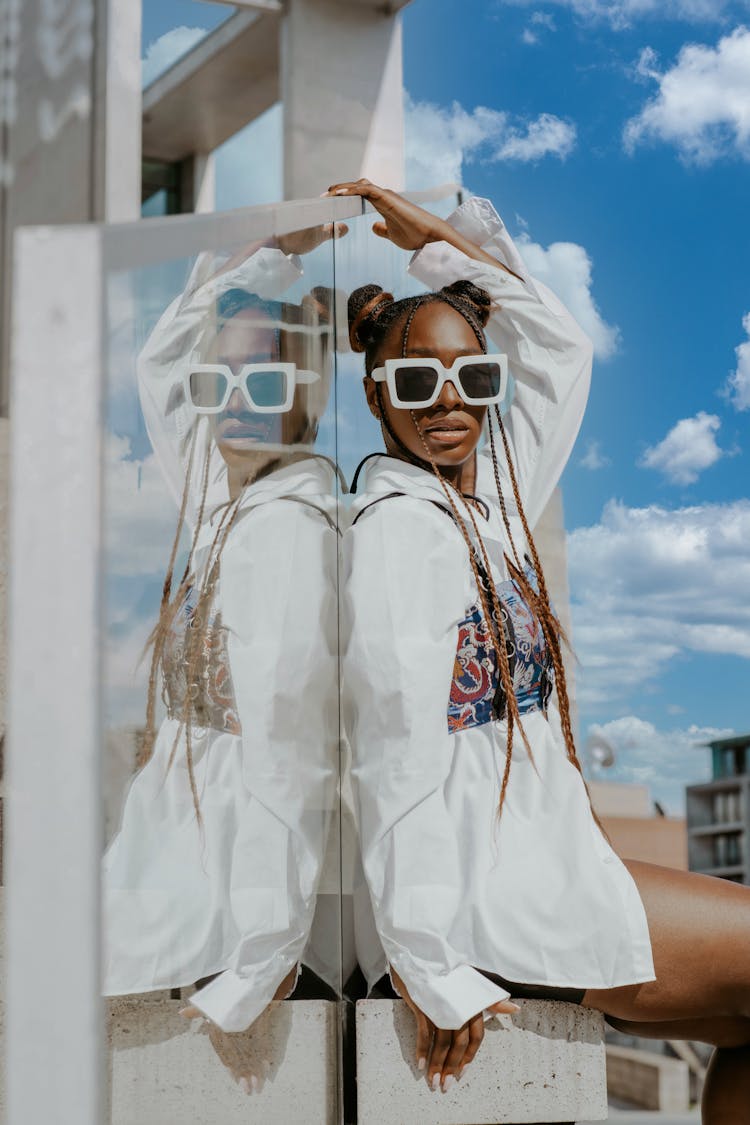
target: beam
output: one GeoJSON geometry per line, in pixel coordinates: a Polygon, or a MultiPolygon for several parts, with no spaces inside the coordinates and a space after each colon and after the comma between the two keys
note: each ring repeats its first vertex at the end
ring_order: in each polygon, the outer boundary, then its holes
{"type": "Polygon", "coordinates": [[[281,20],[278,7],[264,6],[262,10],[239,11],[218,27],[146,88],[143,95],[143,156],[170,162],[185,159],[196,153],[210,153],[279,100],[279,43],[281,20]]]}

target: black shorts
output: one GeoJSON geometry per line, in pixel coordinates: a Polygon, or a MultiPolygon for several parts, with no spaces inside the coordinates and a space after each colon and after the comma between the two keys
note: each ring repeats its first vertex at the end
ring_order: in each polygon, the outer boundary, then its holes
{"type": "Polygon", "coordinates": [[[510,981],[496,974],[480,970],[484,976],[508,991],[511,995],[511,999],[530,999],[563,1001],[580,1005],[587,989],[582,989],[522,983],[510,981]]]}
{"type": "MultiPolygon", "coordinates": [[[[576,1004],[580,1004],[587,989],[580,989],[530,984],[509,981],[498,975],[482,970],[478,970],[486,977],[506,990],[511,993],[511,999],[533,999],[562,1001],[576,1004]]],[[[398,998],[398,994],[394,991],[387,974],[379,980],[370,993],[370,998],[398,998]]]]}

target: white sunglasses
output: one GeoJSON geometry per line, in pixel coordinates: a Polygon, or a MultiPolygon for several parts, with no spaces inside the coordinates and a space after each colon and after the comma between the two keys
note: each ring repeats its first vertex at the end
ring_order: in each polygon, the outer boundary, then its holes
{"type": "Polygon", "coordinates": [[[245,364],[236,375],[229,366],[221,364],[192,364],[184,374],[184,384],[187,400],[196,412],[202,414],[219,414],[225,409],[235,389],[239,389],[249,409],[255,413],[284,413],[292,409],[296,385],[312,384],[321,378],[315,371],[297,368],[293,362],[268,362],[245,364]]]}
{"type": "Polygon", "coordinates": [[[375,382],[386,382],[392,405],[409,409],[429,407],[436,402],[446,382],[451,381],[464,402],[471,405],[486,405],[502,402],[506,394],[508,382],[508,361],[506,355],[497,353],[458,357],[450,368],[446,368],[438,359],[417,357],[386,360],[384,366],[374,369],[371,376],[375,382]]]}

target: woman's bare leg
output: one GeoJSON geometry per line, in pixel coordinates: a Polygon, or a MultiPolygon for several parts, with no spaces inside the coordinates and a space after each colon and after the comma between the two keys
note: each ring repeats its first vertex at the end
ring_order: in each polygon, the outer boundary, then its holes
{"type": "Polygon", "coordinates": [[[750,888],[708,876],[686,873],[639,861],[625,860],[643,901],[649,925],[657,980],[613,989],[587,990],[581,1004],[602,1011],[613,1026],[635,1035],[659,1038],[691,1039],[712,1044],[717,1048],[711,1060],[702,1099],[703,1125],[746,1125],[750,1120],[750,888]]]}

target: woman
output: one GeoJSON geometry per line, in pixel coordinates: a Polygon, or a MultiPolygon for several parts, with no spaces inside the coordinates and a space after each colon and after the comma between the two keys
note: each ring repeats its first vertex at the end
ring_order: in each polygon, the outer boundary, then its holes
{"type": "Polygon", "coordinates": [[[391,979],[418,1018],[417,1060],[432,1088],[447,1089],[478,1051],[486,1010],[510,1010],[508,996],[563,998],[600,1010],[616,1028],[641,1036],[696,1039],[716,1045],[703,1097],[703,1121],[715,1125],[745,1121],[750,1100],[750,889],[615,856],[591,808],[571,734],[560,638],[531,533],[570,455],[586,403],[592,346],[559,301],[527,272],[499,217],[485,200],[469,200],[446,223],[367,181],[334,185],[331,193],[363,195],[382,215],[373,230],[405,249],[417,251],[409,269],[421,282],[444,289],[400,302],[371,285],[350,296],[351,346],[365,353],[367,402],[381,425],[387,452],[364,465],[348,541],[347,699],[365,869],[391,979]],[[502,417],[504,357],[516,384],[511,407],[502,417]]]}
{"type": "Polygon", "coordinates": [[[283,304],[272,297],[300,275],[297,266],[277,247],[256,247],[202,282],[193,283],[163,314],[139,359],[139,391],[147,428],[166,478],[180,499],[180,514],[153,643],[146,735],[140,770],[127,794],[120,831],[105,856],[105,994],[130,994],[203,982],[186,1014],[208,1016],[214,1044],[250,1093],[260,1077],[224,1035],[248,1028],[270,1002],[293,989],[312,923],[336,776],[337,729],[335,576],[337,552],[335,478],[331,464],[311,451],[327,397],[331,331],[327,292],[315,289],[299,305],[283,304]],[[183,523],[191,530],[191,544],[182,579],[172,581],[183,523]],[[161,678],[166,714],[156,729],[156,686],[161,678]]]}

